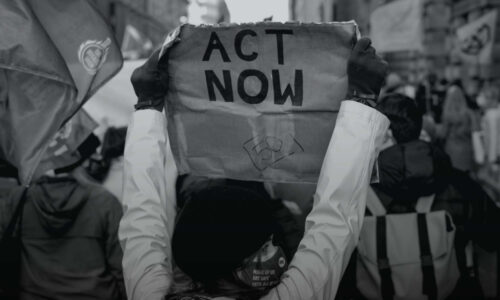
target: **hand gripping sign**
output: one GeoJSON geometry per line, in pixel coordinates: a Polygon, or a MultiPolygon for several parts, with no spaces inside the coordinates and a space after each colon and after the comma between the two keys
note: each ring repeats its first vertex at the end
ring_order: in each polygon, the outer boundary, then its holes
{"type": "Polygon", "coordinates": [[[237,25],[201,26],[184,25],[168,36],[161,55],[168,55],[169,87],[166,104],[166,110],[171,147],[180,173],[248,180],[284,182],[316,182],[333,130],[340,103],[345,97],[347,89],[347,60],[357,36],[357,27],[354,22],[321,24],[277,23],[262,23],[237,25]]]}

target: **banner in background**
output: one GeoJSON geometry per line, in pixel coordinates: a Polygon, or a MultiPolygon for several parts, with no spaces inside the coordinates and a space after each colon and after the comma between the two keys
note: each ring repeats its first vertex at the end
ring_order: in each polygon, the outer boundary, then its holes
{"type": "Polygon", "coordinates": [[[347,88],[346,65],[357,36],[356,23],[303,24],[295,23],[266,23],[220,26],[199,26],[185,25],[167,38],[162,54],[169,56],[169,93],[166,99],[169,137],[179,172],[205,176],[252,180],[287,182],[315,182],[318,178],[321,167],[333,130],[340,103],[344,99],[347,88]]]}
{"type": "Polygon", "coordinates": [[[413,51],[418,51],[423,48],[422,25],[422,0],[397,0],[378,8],[371,14],[370,21],[370,34],[374,46],[378,52],[413,51]]]}
{"type": "Polygon", "coordinates": [[[488,64],[492,62],[493,56],[493,49],[496,31],[496,27],[498,12],[496,9],[491,11],[480,18],[457,29],[457,34],[458,44],[460,51],[460,55],[464,62],[475,64],[488,64]]]}
{"type": "Polygon", "coordinates": [[[68,1],[64,0],[43,1],[33,0],[0,1],[0,101],[0,158],[9,162],[17,167],[22,184],[29,183],[36,168],[45,154],[47,148],[57,132],[65,122],[71,118],[89,97],[93,94],[121,68],[122,60],[120,50],[113,37],[113,33],[89,1],[83,0],[68,1]]]}

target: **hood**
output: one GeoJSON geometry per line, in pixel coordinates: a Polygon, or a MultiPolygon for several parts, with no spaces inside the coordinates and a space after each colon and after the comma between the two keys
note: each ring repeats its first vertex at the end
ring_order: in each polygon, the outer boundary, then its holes
{"type": "Polygon", "coordinates": [[[44,177],[35,184],[29,190],[29,198],[32,200],[37,212],[41,223],[45,230],[56,235],[63,234],[70,228],[87,199],[87,194],[81,192],[79,185],[75,179],[68,177],[58,178],[44,177]]]}
{"type": "Polygon", "coordinates": [[[421,140],[417,140],[408,143],[395,145],[381,152],[378,159],[380,180],[376,187],[393,198],[400,199],[415,199],[435,193],[444,185],[447,178],[452,170],[450,159],[441,149],[421,140]]]}

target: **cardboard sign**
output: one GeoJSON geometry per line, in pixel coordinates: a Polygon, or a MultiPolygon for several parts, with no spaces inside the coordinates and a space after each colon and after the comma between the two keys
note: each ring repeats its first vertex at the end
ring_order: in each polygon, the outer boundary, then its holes
{"type": "Polygon", "coordinates": [[[182,26],[168,37],[161,55],[168,55],[169,71],[169,91],[165,109],[168,120],[168,131],[174,156],[180,173],[248,180],[288,182],[313,182],[317,180],[327,147],[330,140],[341,101],[345,98],[347,87],[346,67],[348,58],[357,37],[357,27],[354,22],[321,24],[277,23],[265,23],[219,26],[182,26]]]}

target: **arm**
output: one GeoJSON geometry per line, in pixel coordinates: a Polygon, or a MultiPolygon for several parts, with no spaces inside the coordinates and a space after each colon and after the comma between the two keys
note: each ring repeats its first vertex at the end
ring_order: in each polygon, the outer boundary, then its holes
{"type": "Polygon", "coordinates": [[[374,162],[389,124],[388,119],[380,113],[364,105],[351,101],[344,101],[341,106],[333,135],[330,142],[322,168],[318,185],[314,198],[314,206],[306,221],[306,232],[292,261],[280,284],[262,299],[334,299],[340,280],[352,253],[357,243],[364,215],[366,194],[374,162]]]}
{"type": "Polygon", "coordinates": [[[167,201],[166,174],[165,168],[167,143],[166,121],[164,115],[159,111],[149,109],[136,111],[129,127],[124,156],[124,186],[123,199],[124,213],[119,230],[119,236],[123,251],[123,269],[128,298],[132,300],[150,300],[163,299],[172,282],[171,249],[170,244],[171,240],[169,222],[173,223],[172,216],[169,220],[168,213],[172,214],[174,210],[172,201],[167,201]]]}

